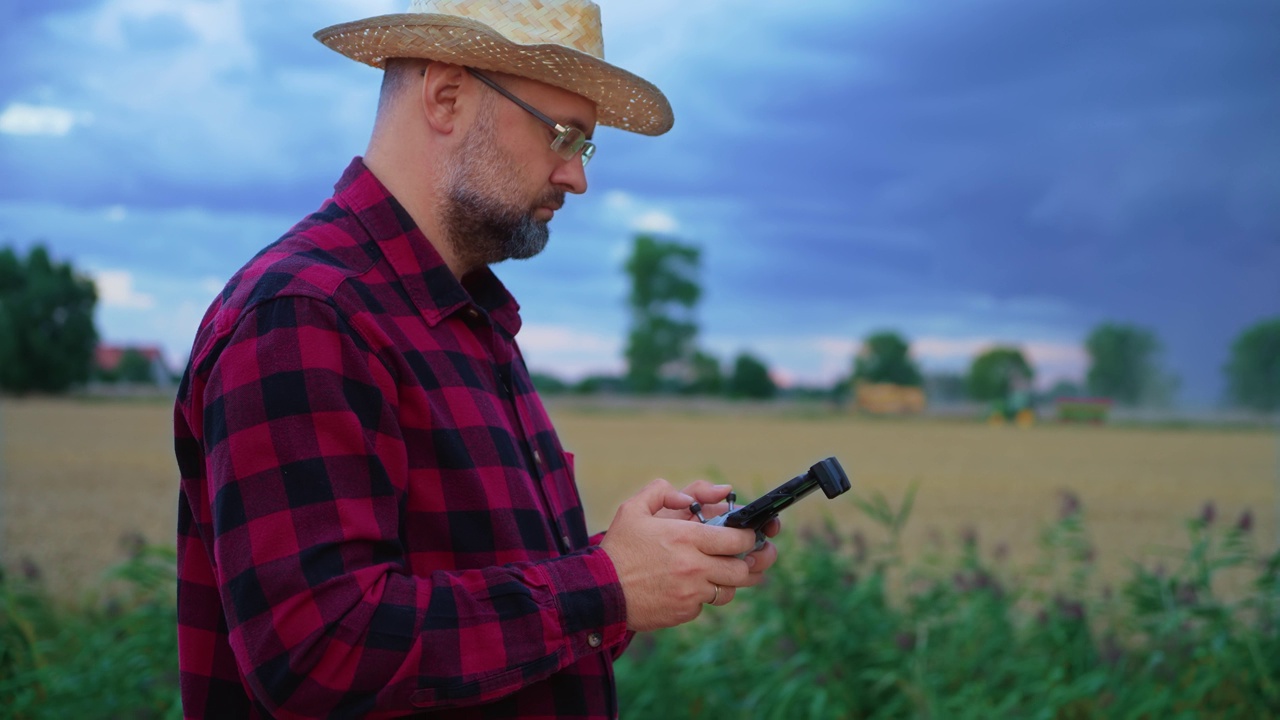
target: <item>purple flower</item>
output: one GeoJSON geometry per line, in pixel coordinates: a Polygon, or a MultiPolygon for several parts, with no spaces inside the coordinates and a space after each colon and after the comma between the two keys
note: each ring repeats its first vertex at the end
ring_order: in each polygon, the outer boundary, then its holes
{"type": "Polygon", "coordinates": [[[1075,516],[1081,512],[1082,506],[1078,496],[1073,491],[1065,490],[1060,493],[1060,499],[1059,516],[1061,520],[1065,520],[1075,516]]]}
{"type": "Polygon", "coordinates": [[[123,534],[120,539],[120,548],[131,558],[138,558],[142,554],[146,547],[147,543],[146,539],[141,533],[135,532],[123,534]]]}
{"type": "Polygon", "coordinates": [[[1252,530],[1254,521],[1251,510],[1246,509],[1241,515],[1237,524],[1237,528],[1240,532],[1247,533],[1252,530]]]}
{"type": "Polygon", "coordinates": [[[1102,662],[1110,666],[1118,665],[1124,659],[1124,652],[1114,634],[1108,634],[1103,640],[1100,654],[1102,662]]]}
{"type": "Polygon", "coordinates": [[[1201,522],[1205,527],[1212,525],[1216,516],[1216,508],[1213,502],[1209,501],[1203,506],[1200,517],[1201,522]]]}
{"type": "Polygon", "coordinates": [[[827,523],[824,528],[827,543],[830,548],[834,550],[839,550],[843,545],[844,541],[843,537],[832,523],[827,523]]]}
{"type": "Polygon", "coordinates": [[[961,539],[964,546],[969,549],[972,549],[976,547],[978,542],[978,534],[976,528],[972,526],[968,526],[961,531],[961,539]]]}
{"type": "Polygon", "coordinates": [[[910,652],[915,649],[916,639],[915,634],[910,632],[899,632],[895,638],[895,642],[900,651],[906,652],[910,652]]]}
{"type": "Polygon", "coordinates": [[[29,558],[23,558],[21,565],[22,576],[28,581],[34,582],[39,580],[42,574],[38,565],[29,558]]]}
{"type": "Polygon", "coordinates": [[[855,531],[852,537],[852,543],[854,554],[854,559],[856,563],[861,563],[866,560],[868,553],[867,541],[860,531],[855,531]]]}
{"type": "Polygon", "coordinates": [[[1085,613],[1085,609],[1083,603],[1073,600],[1058,599],[1058,612],[1064,619],[1075,622],[1083,620],[1085,613]]]}

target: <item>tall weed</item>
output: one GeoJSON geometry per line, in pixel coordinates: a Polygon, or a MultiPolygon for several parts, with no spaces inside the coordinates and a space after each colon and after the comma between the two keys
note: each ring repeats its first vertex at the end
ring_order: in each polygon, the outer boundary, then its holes
{"type": "Polygon", "coordinates": [[[1227,526],[1215,521],[1212,505],[1187,524],[1188,542],[1172,571],[1135,564],[1120,593],[1094,587],[1094,553],[1078,498],[1065,492],[1058,519],[1043,530],[1037,562],[1019,570],[983,559],[975,532],[967,532],[955,547],[940,546],[908,565],[898,543],[910,511],[914,489],[895,510],[883,497],[853,498],[864,516],[884,530],[885,541],[871,546],[860,532],[842,532],[833,526],[782,540],[782,557],[763,586],[741,594],[727,610],[708,612],[691,625],[641,638],[618,665],[621,705],[629,718],[1046,718],[1280,718],[1280,553],[1264,559],[1255,552],[1250,514],[1227,526]],[[1227,570],[1252,574],[1252,591],[1228,600],[1215,591],[1215,579],[1227,570]]]}
{"type": "Polygon", "coordinates": [[[108,573],[99,596],[80,603],[61,603],[49,598],[35,578],[0,577],[0,716],[23,720],[50,718],[181,718],[178,694],[174,553],[173,549],[137,546],[131,559],[108,573]]]}

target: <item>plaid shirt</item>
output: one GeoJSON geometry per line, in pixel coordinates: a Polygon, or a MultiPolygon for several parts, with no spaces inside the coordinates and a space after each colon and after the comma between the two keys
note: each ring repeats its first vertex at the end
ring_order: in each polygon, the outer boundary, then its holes
{"type": "Polygon", "coordinates": [[[629,641],[623,593],[612,562],[588,533],[569,455],[563,450],[513,340],[521,324],[517,304],[487,268],[458,281],[405,211],[357,158],[343,175],[331,200],[240,269],[209,309],[199,329],[175,407],[175,449],[181,475],[178,534],[178,628],[182,700],[187,718],[397,717],[430,710],[446,717],[597,718],[617,715],[611,662],[629,641]]]}

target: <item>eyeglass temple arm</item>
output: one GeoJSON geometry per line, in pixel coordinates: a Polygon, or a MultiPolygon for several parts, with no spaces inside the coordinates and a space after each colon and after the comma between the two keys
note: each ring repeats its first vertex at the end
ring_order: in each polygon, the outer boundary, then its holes
{"type": "Polygon", "coordinates": [[[466,70],[475,77],[540,120],[545,124],[553,128],[558,132],[563,132],[566,128],[553,120],[535,108],[527,104],[499,85],[494,81],[483,74],[469,67],[466,70]]]}

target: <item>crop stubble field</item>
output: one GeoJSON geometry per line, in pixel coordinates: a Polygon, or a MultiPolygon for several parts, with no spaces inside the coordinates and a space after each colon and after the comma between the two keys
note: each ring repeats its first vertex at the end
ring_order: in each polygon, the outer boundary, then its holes
{"type": "MultiPolygon", "coordinates": [[[[1043,425],[1025,429],[936,420],[879,421],[847,416],[801,417],[766,411],[602,410],[550,404],[565,447],[575,453],[578,478],[592,531],[606,528],[617,505],[652,477],[664,477],[678,486],[702,476],[734,483],[745,500],[831,454],[840,458],[860,495],[881,492],[896,505],[914,481],[920,486],[904,542],[909,555],[920,551],[933,535],[953,543],[966,528],[976,529],[984,553],[1003,543],[1013,564],[1033,559],[1038,531],[1056,515],[1062,490],[1070,490],[1080,497],[1103,577],[1118,577],[1132,558],[1152,558],[1163,547],[1185,547],[1184,521],[1213,500],[1220,522],[1231,522],[1250,509],[1262,551],[1276,544],[1277,442],[1275,432],[1203,429],[1145,429],[1043,425]]],[[[70,599],[96,586],[104,569],[123,559],[129,536],[160,544],[173,544],[177,480],[171,437],[171,407],[163,402],[0,400],[0,562],[17,571],[28,561],[38,568],[52,591],[70,599]]],[[[828,503],[818,494],[787,511],[786,534],[830,517],[842,528],[873,530],[846,497],[828,503]]]]}

